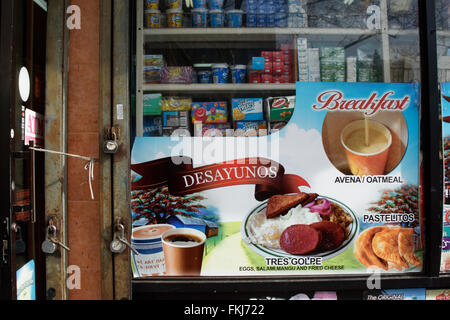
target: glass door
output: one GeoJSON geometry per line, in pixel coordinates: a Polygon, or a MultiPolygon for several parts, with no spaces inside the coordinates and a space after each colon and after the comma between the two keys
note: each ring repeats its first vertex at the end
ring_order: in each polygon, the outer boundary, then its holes
{"type": "Polygon", "coordinates": [[[2,151],[5,159],[9,153],[8,161],[9,175],[9,210],[2,213],[3,256],[9,273],[9,286],[1,287],[9,291],[9,298],[23,300],[45,299],[45,257],[41,250],[41,244],[45,238],[44,189],[44,155],[30,151],[29,146],[43,147],[45,103],[46,24],[46,1],[22,1],[2,1],[2,28],[9,28],[9,35],[2,34],[2,43],[9,43],[11,49],[4,52],[3,59],[9,54],[10,59],[2,62],[7,65],[8,75],[5,90],[8,90],[8,99],[2,100],[2,112],[10,114],[7,118],[8,136],[1,137],[8,140],[9,148],[2,151]]]}

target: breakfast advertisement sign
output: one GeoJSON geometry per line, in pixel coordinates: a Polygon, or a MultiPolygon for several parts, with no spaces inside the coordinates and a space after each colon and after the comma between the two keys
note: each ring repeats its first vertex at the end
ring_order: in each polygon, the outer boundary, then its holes
{"type": "Polygon", "coordinates": [[[450,271],[450,171],[449,167],[450,161],[450,92],[450,83],[441,83],[441,96],[442,124],[443,151],[444,157],[443,175],[444,179],[443,184],[444,194],[443,223],[443,236],[442,243],[441,266],[441,272],[446,272],[450,271]]]}
{"type": "Polygon", "coordinates": [[[131,170],[131,213],[133,222],[132,239],[132,266],[135,277],[203,276],[207,277],[238,276],[244,277],[301,275],[362,275],[372,271],[391,274],[422,272],[422,232],[419,208],[419,84],[339,83],[297,83],[295,107],[289,121],[283,128],[255,136],[151,137],[138,137],[133,144],[131,170]]]}

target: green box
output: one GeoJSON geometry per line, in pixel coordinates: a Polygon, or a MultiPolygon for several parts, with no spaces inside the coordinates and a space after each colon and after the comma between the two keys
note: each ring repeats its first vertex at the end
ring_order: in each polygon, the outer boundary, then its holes
{"type": "Polygon", "coordinates": [[[269,118],[270,121],[288,121],[292,116],[294,112],[296,100],[296,96],[289,96],[285,97],[268,98],[266,102],[268,110],[269,118]]]}
{"type": "Polygon", "coordinates": [[[161,115],[162,111],[162,94],[144,94],[143,99],[143,115],[146,116],[157,115],[161,115]]]}

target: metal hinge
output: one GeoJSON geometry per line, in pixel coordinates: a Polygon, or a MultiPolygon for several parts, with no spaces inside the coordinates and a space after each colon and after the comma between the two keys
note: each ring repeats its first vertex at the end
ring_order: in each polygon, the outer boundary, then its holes
{"type": "Polygon", "coordinates": [[[2,222],[2,225],[0,230],[1,240],[0,238],[1,244],[1,259],[0,263],[3,265],[8,265],[9,263],[9,240],[8,242],[10,230],[9,222],[9,218],[4,218],[2,222]]]}

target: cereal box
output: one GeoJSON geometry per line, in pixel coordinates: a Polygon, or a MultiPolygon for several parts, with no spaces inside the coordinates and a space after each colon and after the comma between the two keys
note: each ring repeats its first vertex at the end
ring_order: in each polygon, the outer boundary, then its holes
{"type": "Polygon", "coordinates": [[[160,116],[144,116],[143,121],[143,136],[146,137],[151,137],[162,136],[162,117],[160,116]]]}
{"type": "Polygon", "coordinates": [[[143,61],[144,66],[163,66],[164,64],[164,60],[163,55],[145,55],[143,61]]]}
{"type": "Polygon", "coordinates": [[[143,99],[143,112],[144,116],[155,115],[161,115],[162,107],[162,96],[159,92],[158,94],[144,94],[143,99]]]}
{"type": "Polygon", "coordinates": [[[263,121],[238,121],[236,124],[236,130],[235,135],[238,136],[244,136],[248,137],[257,136],[262,136],[267,135],[267,122],[263,121]]]}
{"type": "Polygon", "coordinates": [[[171,111],[167,112],[163,112],[163,126],[166,127],[188,127],[189,121],[188,123],[189,116],[189,112],[185,111],[171,111]]]}
{"type": "Polygon", "coordinates": [[[228,122],[228,115],[227,102],[222,101],[220,102],[194,102],[192,105],[192,123],[198,122],[207,123],[224,123],[228,122]]]}
{"type": "Polygon", "coordinates": [[[216,124],[212,123],[194,123],[194,136],[199,137],[217,137],[234,136],[234,131],[229,123],[220,123],[216,124]]]}
{"type": "Polygon", "coordinates": [[[268,120],[273,121],[288,121],[292,116],[295,108],[296,96],[289,96],[287,97],[272,97],[265,100],[265,108],[268,120]]]}
{"type": "Polygon", "coordinates": [[[263,120],[263,98],[240,98],[238,99],[232,99],[233,121],[263,120]]]}
{"type": "Polygon", "coordinates": [[[144,72],[144,83],[147,84],[151,84],[160,83],[161,81],[161,73],[162,67],[160,66],[145,66],[144,69],[143,74],[144,72]]]}

